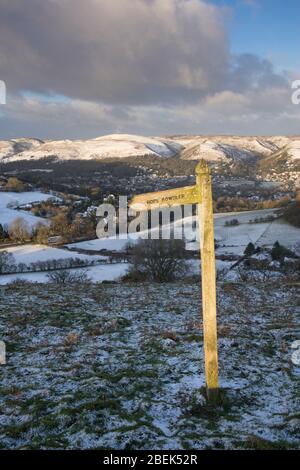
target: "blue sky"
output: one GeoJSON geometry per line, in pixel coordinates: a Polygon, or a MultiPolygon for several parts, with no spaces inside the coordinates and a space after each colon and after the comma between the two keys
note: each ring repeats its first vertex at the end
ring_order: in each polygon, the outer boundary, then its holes
{"type": "Polygon", "coordinates": [[[213,0],[210,2],[220,6],[230,7],[231,13],[228,14],[227,25],[229,31],[231,43],[231,49],[233,53],[239,53],[250,52],[270,59],[278,69],[291,69],[300,72],[300,0],[213,0]]]}

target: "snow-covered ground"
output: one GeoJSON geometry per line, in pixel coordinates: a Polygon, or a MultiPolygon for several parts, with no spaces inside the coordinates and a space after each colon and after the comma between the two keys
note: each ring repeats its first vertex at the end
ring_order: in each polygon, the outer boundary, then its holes
{"type": "Polygon", "coordinates": [[[293,142],[287,146],[286,151],[292,160],[296,160],[300,159],[300,140],[293,141],[293,142]]]}
{"type": "Polygon", "coordinates": [[[216,235],[219,245],[217,249],[217,254],[234,254],[241,255],[246,247],[250,241],[257,246],[264,248],[271,248],[276,241],[289,248],[293,249],[300,240],[300,229],[293,226],[280,220],[266,223],[242,225],[216,229],[216,235]]]}
{"type": "MultiPolygon", "coordinates": [[[[270,222],[248,223],[260,218],[264,219],[270,216],[276,217],[277,209],[267,209],[265,210],[215,214],[215,237],[219,246],[217,250],[217,254],[242,254],[249,241],[262,247],[270,247],[277,241],[288,247],[293,247],[296,243],[300,241],[300,229],[292,226],[280,219],[270,222]],[[234,218],[239,221],[239,225],[235,226],[225,226],[226,222],[231,222],[234,218]]],[[[129,241],[134,243],[135,239],[129,239],[124,237],[117,239],[113,237],[91,240],[68,245],[69,248],[93,251],[109,250],[107,251],[122,251],[129,241]]],[[[199,243],[193,243],[196,235],[193,225],[195,218],[191,217],[187,217],[184,222],[185,232],[185,239],[188,241],[187,248],[197,250],[199,243]]],[[[171,225],[165,224],[161,233],[168,233],[171,225]]],[[[144,231],[140,234],[136,234],[134,238],[136,239],[149,233],[144,231]]],[[[183,223],[182,218],[175,224],[180,227],[183,223]]],[[[157,234],[158,229],[152,229],[152,234],[157,234]]]]}
{"type": "Polygon", "coordinates": [[[40,191],[30,191],[26,192],[0,192],[0,207],[7,207],[8,204],[12,204],[16,206],[37,202],[41,202],[50,199],[57,199],[57,197],[52,195],[53,194],[38,192],[40,191]]]}
{"type": "Polygon", "coordinates": [[[248,150],[247,148],[239,147],[222,143],[218,143],[208,139],[203,141],[200,140],[191,144],[183,151],[181,155],[183,159],[192,160],[199,160],[203,158],[207,161],[215,162],[228,161],[234,160],[235,161],[248,161],[253,159],[257,154],[255,151],[248,150]]]}
{"type": "Polygon", "coordinates": [[[1,368],[0,410],[0,441],[2,449],[155,449],[299,449],[300,435],[299,409],[300,405],[299,389],[300,367],[292,362],[293,343],[300,338],[298,291],[296,286],[278,284],[258,285],[225,283],[218,286],[218,331],[220,384],[222,388],[222,399],[216,408],[207,404],[204,397],[203,327],[201,317],[201,298],[199,283],[181,283],[176,284],[98,285],[67,286],[45,285],[10,286],[0,298],[0,332],[7,345],[7,364],[1,368]]]}
{"type": "Polygon", "coordinates": [[[35,216],[26,211],[18,211],[13,208],[18,206],[33,203],[45,201],[49,199],[55,198],[52,194],[47,194],[37,191],[32,191],[30,192],[23,192],[19,193],[13,192],[0,192],[0,224],[9,226],[10,223],[17,218],[21,217],[27,222],[29,226],[33,228],[37,223],[48,223],[45,219],[35,216]]]}
{"type": "MultiPolygon", "coordinates": [[[[98,265],[82,269],[80,268],[76,268],[76,272],[79,273],[83,271],[88,273],[87,274],[92,283],[107,281],[113,281],[117,280],[125,274],[128,268],[128,265],[124,263],[116,263],[116,264],[98,265]]],[[[0,285],[5,285],[10,283],[16,280],[22,280],[35,283],[40,283],[47,284],[49,280],[46,272],[36,273],[10,274],[0,276],[0,285]]],[[[69,271],[74,272],[74,268],[69,271]]]]}
{"type": "Polygon", "coordinates": [[[234,159],[239,159],[259,154],[264,155],[269,155],[279,149],[291,142],[292,139],[287,137],[272,137],[262,138],[253,136],[228,136],[224,135],[220,136],[199,136],[189,137],[191,136],[172,137],[173,140],[187,149],[186,159],[193,157],[188,155],[188,149],[198,146],[200,151],[207,154],[207,158],[211,157],[214,160],[230,157],[234,159]]]}
{"type": "MultiPolygon", "coordinates": [[[[292,226],[280,219],[271,222],[253,223],[248,222],[257,218],[265,218],[271,215],[276,216],[276,210],[269,210],[233,213],[215,214],[215,235],[218,245],[216,252],[217,256],[222,254],[233,255],[242,255],[249,242],[262,247],[271,248],[276,241],[289,248],[294,248],[300,240],[300,229],[292,226]],[[226,226],[226,222],[237,219],[240,224],[235,226],[226,226]]],[[[23,245],[7,249],[14,256],[16,263],[24,263],[28,265],[33,262],[74,258],[90,261],[106,260],[107,256],[95,253],[105,250],[116,253],[124,250],[128,242],[135,243],[143,235],[147,235],[148,231],[135,234],[134,239],[123,238],[119,239],[111,238],[97,239],[66,245],[70,249],[54,248],[41,245],[23,245]],[[82,253],[81,250],[89,252],[91,254],[82,253]]],[[[128,268],[128,263],[112,264],[89,267],[88,275],[93,282],[116,280],[125,274],[128,268]]],[[[18,278],[36,282],[48,282],[47,273],[26,273],[22,274],[0,275],[0,284],[6,284],[18,278]]],[[[195,221],[194,217],[185,218],[185,236],[187,241],[186,248],[190,250],[198,250],[199,242],[195,241],[195,221]]],[[[232,263],[224,263],[217,261],[217,269],[229,269],[232,263]]],[[[166,235],[173,228],[173,224],[165,224],[162,229],[162,233],[166,235]]],[[[194,273],[199,271],[199,262],[192,263],[194,273]]],[[[182,226],[182,219],[175,223],[177,228],[182,226]]],[[[155,228],[151,232],[157,236],[159,230],[155,228]]]]}
{"type": "MultiPolygon", "coordinates": [[[[235,255],[242,255],[249,242],[261,247],[270,248],[277,240],[286,247],[293,248],[300,240],[300,229],[292,226],[279,219],[272,222],[248,223],[256,218],[264,218],[271,215],[276,215],[276,210],[264,210],[247,212],[219,214],[215,214],[215,237],[218,243],[218,247],[216,251],[217,256],[222,254],[235,255]],[[234,219],[238,219],[240,225],[234,226],[226,226],[225,223],[234,219]]],[[[68,249],[54,248],[41,245],[26,245],[8,248],[7,250],[14,255],[16,263],[24,263],[28,265],[33,262],[51,260],[60,260],[70,258],[77,258],[90,261],[108,259],[105,255],[95,254],[103,250],[115,252],[123,251],[128,243],[135,243],[142,234],[136,233],[134,239],[123,238],[119,239],[109,238],[91,240],[67,245],[68,249]],[[81,253],[80,249],[91,253],[81,253]]],[[[124,275],[128,268],[126,263],[109,265],[89,267],[89,276],[93,282],[108,280],[115,280],[124,275]]],[[[36,282],[47,282],[47,273],[25,273],[25,274],[0,275],[0,284],[6,284],[18,278],[25,279],[36,282]]],[[[199,242],[195,242],[194,217],[185,219],[185,236],[188,241],[186,245],[188,250],[199,250],[199,242]]],[[[224,263],[217,261],[217,269],[228,269],[232,263],[224,263]]],[[[173,224],[165,224],[162,232],[165,236],[171,229],[173,224]]],[[[199,264],[197,260],[193,265],[194,272],[198,272],[199,264]]],[[[152,234],[158,235],[158,229],[152,229],[152,234]]],[[[179,220],[176,225],[181,226],[183,220],[179,220]]],[[[141,233],[147,235],[148,231],[141,233]]]]}
{"type": "Polygon", "coordinates": [[[292,159],[299,159],[299,137],[267,137],[213,136],[152,137],[122,134],[113,134],[87,140],[77,140],[43,141],[36,139],[17,139],[9,141],[0,141],[0,158],[3,162],[26,160],[37,160],[53,156],[60,160],[79,159],[83,160],[113,158],[123,158],[137,156],[155,155],[161,157],[169,157],[179,153],[183,159],[197,159],[204,158],[209,161],[252,160],[259,155],[267,156],[273,153],[287,148],[292,159]]]}
{"type": "Polygon", "coordinates": [[[28,212],[24,211],[19,211],[11,209],[5,208],[0,208],[0,222],[2,226],[6,226],[9,227],[9,226],[14,220],[18,218],[22,218],[27,223],[30,228],[33,228],[39,223],[47,224],[47,220],[33,215],[28,212]]]}
{"type": "Polygon", "coordinates": [[[121,238],[117,239],[113,237],[109,237],[107,238],[89,240],[82,242],[74,243],[66,245],[71,249],[75,249],[91,251],[91,252],[104,250],[111,251],[116,251],[114,252],[123,251],[130,239],[126,238],[121,238]]]}
{"type": "MultiPolygon", "coordinates": [[[[37,244],[33,245],[28,244],[0,250],[0,251],[7,251],[13,255],[16,264],[23,263],[29,266],[31,263],[42,262],[50,260],[62,260],[74,258],[89,262],[94,261],[103,261],[107,260],[107,257],[99,255],[88,255],[79,253],[65,249],[55,248],[37,244]]],[[[127,269],[127,265],[123,264],[115,264],[111,265],[104,265],[88,266],[88,274],[92,281],[93,282],[99,282],[105,280],[113,280],[117,279],[125,273],[127,269]]],[[[44,283],[48,282],[47,272],[36,273],[10,274],[0,276],[0,284],[4,285],[17,279],[27,280],[33,282],[40,282],[44,283]]],[[[79,267],[76,271],[82,271],[79,267]]]]}
{"type": "MultiPolygon", "coordinates": [[[[20,247],[9,248],[6,250],[13,254],[17,263],[24,263],[28,265],[33,262],[51,260],[59,260],[71,258],[77,258],[88,261],[99,260],[106,260],[106,256],[94,255],[85,255],[61,249],[48,248],[41,245],[25,245],[20,247]]],[[[101,264],[84,268],[70,268],[71,273],[75,270],[79,273],[85,271],[92,283],[107,281],[116,281],[125,275],[129,267],[129,263],[115,263],[111,264],[101,264]]],[[[18,279],[36,283],[49,283],[47,272],[23,273],[0,275],[0,285],[6,285],[18,279]]],[[[189,269],[188,274],[197,274],[201,271],[200,261],[196,259],[189,261],[189,269]]],[[[217,270],[228,270],[232,264],[231,262],[216,260],[216,264],[217,270]]]]}
{"type": "Polygon", "coordinates": [[[149,137],[123,134],[115,134],[88,140],[80,140],[44,141],[46,142],[29,139],[26,143],[24,139],[13,141],[4,141],[0,142],[0,157],[4,162],[24,160],[38,160],[51,156],[55,156],[61,160],[80,159],[84,160],[112,158],[124,158],[132,156],[155,155],[161,157],[169,157],[174,155],[182,148],[178,143],[162,139],[157,139],[149,137]],[[16,141],[19,145],[15,145],[16,141]]]}
{"type": "Polygon", "coordinates": [[[4,249],[0,249],[0,252],[6,250],[14,256],[16,263],[22,263],[29,264],[33,262],[41,261],[54,260],[58,260],[72,258],[78,258],[82,260],[94,260],[105,259],[105,257],[98,255],[85,255],[70,251],[66,249],[48,247],[48,246],[37,244],[27,244],[4,249]]]}

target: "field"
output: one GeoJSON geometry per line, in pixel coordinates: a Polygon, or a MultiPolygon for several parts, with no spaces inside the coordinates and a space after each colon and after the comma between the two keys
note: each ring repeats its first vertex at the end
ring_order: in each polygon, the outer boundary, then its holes
{"type": "MultiPolygon", "coordinates": [[[[86,272],[90,280],[95,283],[105,281],[113,281],[117,280],[125,274],[128,268],[128,265],[124,263],[114,263],[116,264],[100,265],[93,266],[86,268],[77,268],[75,269],[77,273],[86,272]]],[[[0,286],[5,285],[14,281],[17,280],[27,281],[35,283],[48,283],[49,281],[47,272],[36,272],[32,273],[12,274],[0,275],[0,286]]],[[[73,255],[77,257],[77,253],[73,255]]]]}
{"type": "MultiPolygon", "coordinates": [[[[70,251],[66,249],[49,247],[44,245],[34,244],[27,244],[0,250],[0,254],[3,251],[7,251],[13,255],[16,264],[23,263],[30,267],[30,263],[42,262],[50,260],[64,260],[74,258],[79,259],[88,263],[96,262],[96,266],[89,266],[87,269],[89,277],[92,282],[100,282],[106,280],[114,280],[125,274],[128,265],[123,263],[122,264],[102,265],[101,264],[97,265],[97,261],[106,261],[107,257],[95,254],[90,255],[86,254],[82,254],[74,251],[70,251]]],[[[4,285],[17,279],[26,280],[31,282],[46,283],[48,282],[47,272],[35,272],[31,273],[26,273],[6,274],[0,276],[0,285],[4,285]]],[[[76,267],[76,272],[80,272],[83,270],[76,267]]]]}
{"type": "MultiPolygon", "coordinates": [[[[105,259],[105,257],[98,255],[85,255],[74,252],[69,251],[65,249],[55,248],[44,245],[36,244],[22,245],[8,248],[5,250],[13,255],[15,259],[16,263],[22,263],[29,264],[33,262],[40,261],[45,261],[53,259],[59,260],[62,259],[74,258],[74,257],[78,258],[82,260],[94,260],[105,259]]],[[[0,252],[4,250],[0,250],[0,252]]]]}
{"type": "Polygon", "coordinates": [[[54,197],[50,194],[47,194],[36,191],[26,192],[21,193],[11,192],[0,192],[0,224],[8,226],[12,221],[21,216],[27,222],[30,227],[34,227],[38,222],[47,223],[46,220],[35,216],[25,211],[18,211],[14,209],[14,206],[29,204],[35,202],[40,202],[45,201],[54,197]],[[10,205],[13,207],[6,207],[10,205]]]}
{"type": "MultiPolygon", "coordinates": [[[[264,221],[257,223],[252,223],[257,219],[266,219],[271,216],[277,218],[277,210],[272,209],[242,212],[224,213],[218,213],[214,215],[215,223],[215,236],[218,246],[215,254],[229,254],[242,255],[249,242],[251,242],[262,247],[271,247],[277,241],[286,246],[292,248],[300,241],[300,229],[292,226],[281,219],[270,221],[264,221]],[[238,220],[238,225],[234,226],[224,225],[234,219],[238,220]]],[[[125,238],[116,239],[112,237],[85,241],[68,245],[68,248],[86,250],[91,252],[104,250],[113,251],[123,251],[128,241],[133,241],[125,238]]],[[[196,233],[193,224],[195,217],[186,217],[183,224],[183,219],[179,219],[176,223],[177,228],[184,226],[184,233],[187,244],[187,249],[192,250],[199,250],[199,242],[193,242],[196,238],[196,233]]],[[[164,234],[170,232],[170,223],[163,226],[162,233],[164,234]]],[[[157,234],[159,230],[155,228],[151,230],[152,234],[157,234]]],[[[135,234],[135,239],[139,238],[140,234],[135,234]]],[[[148,236],[148,231],[141,233],[148,236]]]]}
{"type": "Polygon", "coordinates": [[[77,449],[81,448],[100,449],[223,449],[277,449],[300,448],[300,401],[299,386],[300,368],[291,362],[293,340],[299,339],[299,287],[290,285],[270,284],[263,285],[224,283],[218,285],[218,319],[220,368],[222,399],[216,409],[206,404],[203,394],[203,341],[200,311],[201,303],[198,283],[184,282],[167,285],[146,284],[130,285],[114,284],[62,287],[47,285],[7,286],[0,299],[0,323],[2,338],[7,343],[7,365],[2,367],[0,399],[0,446],[5,449],[77,449]]]}

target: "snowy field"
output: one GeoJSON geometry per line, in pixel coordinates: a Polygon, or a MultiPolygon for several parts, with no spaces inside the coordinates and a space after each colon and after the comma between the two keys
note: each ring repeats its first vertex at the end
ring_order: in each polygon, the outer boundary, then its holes
{"type": "MultiPolygon", "coordinates": [[[[36,244],[37,245],[23,245],[0,250],[0,254],[3,250],[11,253],[14,257],[16,264],[21,263],[28,265],[33,262],[52,260],[60,260],[74,258],[90,261],[107,260],[107,257],[99,255],[90,255],[82,254],[64,249],[54,248],[36,244]]],[[[92,282],[112,281],[118,279],[126,274],[129,265],[126,263],[115,263],[113,264],[90,266],[87,268],[75,268],[77,272],[87,271],[88,275],[92,282]]],[[[23,273],[0,275],[0,285],[5,285],[18,279],[38,283],[48,283],[48,279],[47,272],[42,272],[38,273],[23,273]]],[[[190,270],[191,274],[199,272],[199,260],[190,261],[190,270]]],[[[217,261],[218,268],[228,268],[231,263],[217,261]]],[[[72,267],[72,272],[75,270],[72,267]]]]}
{"type": "MultiPolygon", "coordinates": [[[[222,254],[224,253],[241,255],[244,251],[245,247],[251,242],[262,247],[270,247],[277,241],[286,246],[291,247],[300,242],[300,229],[292,226],[281,220],[276,220],[272,222],[248,223],[258,218],[265,218],[269,216],[276,216],[277,210],[271,209],[266,210],[215,214],[215,237],[219,245],[217,254],[222,254]],[[239,225],[235,226],[225,226],[226,222],[229,222],[234,219],[239,220],[239,225]]],[[[91,240],[68,245],[71,249],[79,249],[91,251],[91,252],[104,250],[113,251],[123,251],[129,241],[135,242],[124,237],[119,239],[111,238],[107,238],[91,240]]],[[[184,222],[185,228],[185,237],[187,241],[187,248],[197,250],[199,243],[192,243],[196,236],[193,226],[195,218],[191,217],[187,217],[184,222]]],[[[164,225],[162,232],[167,233],[170,229],[170,225],[164,225]]],[[[182,219],[175,223],[178,227],[182,225],[182,219]]],[[[150,232],[157,235],[158,229],[154,229],[150,232]]],[[[137,233],[135,239],[140,237],[137,233]]],[[[142,233],[144,236],[148,231],[142,233]]]]}
{"type": "MultiPolygon", "coordinates": [[[[115,263],[117,264],[99,265],[93,266],[81,269],[82,268],[70,269],[70,273],[75,271],[78,273],[83,272],[87,272],[87,274],[92,283],[95,283],[105,281],[116,281],[125,274],[128,268],[128,265],[124,263],[115,263]]],[[[31,282],[36,283],[40,283],[47,284],[49,281],[47,274],[47,272],[38,272],[36,273],[10,274],[0,276],[0,285],[5,285],[10,283],[16,280],[22,280],[31,282]]]]}
{"type": "MultiPolygon", "coordinates": [[[[113,264],[91,266],[86,268],[73,268],[69,271],[74,272],[74,270],[79,273],[85,271],[92,283],[107,281],[119,281],[127,272],[129,267],[129,263],[115,263],[113,264]]],[[[49,283],[47,272],[39,272],[37,273],[9,274],[0,276],[0,285],[5,285],[17,280],[22,280],[37,283],[49,283]]],[[[189,262],[190,268],[187,275],[196,275],[200,273],[201,269],[201,264],[199,260],[192,260],[189,262]]],[[[216,266],[217,270],[221,270],[228,271],[232,264],[231,262],[216,260],[216,266]]],[[[234,271],[226,273],[226,279],[230,280],[235,279],[238,277],[234,271]]],[[[83,257],[82,259],[87,259],[83,257]]]]}
{"type": "MultiPolygon", "coordinates": [[[[98,255],[87,255],[63,249],[49,247],[36,244],[38,245],[25,245],[9,248],[0,251],[7,251],[14,256],[16,264],[21,263],[29,264],[40,261],[69,259],[74,258],[78,258],[82,260],[93,261],[106,260],[106,257],[98,255]]],[[[127,268],[127,264],[114,264],[112,265],[99,265],[88,267],[88,274],[92,281],[93,282],[100,282],[106,280],[110,281],[116,279],[125,274],[127,268]]],[[[0,275],[0,285],[4,285],[18,279],[34,282],[48,283],[48,279],[46,271],[39,273],[31,273],[0,275]]],[[[77,272],[81,272],[83,269],[76,269],[77,272]]]]}
{"type": "Polygon", "coordinates": [[[10,253],[14,256],[16,263],[22,263],[29,264],[33,262],[41,261],[54,260],[52,259],[58,260],[72,258],[78,258],[82,260],[93,260],[106,259],[105,257],[98,255],[85,255],[74,252],[64,249],[48,247],[48,246],[37,244],[33,245],[29,244],[27,245],[22,245],[0,250],[0,251],[6,251],[10,253]]]}
{"type": "MultiPolygon", "coordinates": [[[[266,222],[251,224],[247,223],[256,218],[266,217],[270,215],[276,215],[276,211],[272,210],[256,211],[236,213],[215,214],[215,237],[218,243],[216,255],[227,254],[242,255],[249,242],[262,247],[270,248],[277,240],[283,245],[292,248],[300,241],[300,229],[292,226],[279,219],[272,222],[266,222]],[[225,226],[226,222],[234,219],[239,219],[239,226],[225,226]]],[[[104,250],[114,252],[123,251],[129,241],[134,243],[141,235],[136,233],[135,240],[109,238],[92,240],[67,245],[69,249],[53,248],[40,245],[25,245],[10,248],[6,250],[13,254],[17,263],[29,264],[33,262],[51,260],[60,260],[68,258],[79,258],[83,260],[90,260],[108,259],[104,256],[95,253],[104,250]],[[90,254],[80,253],[80,249],[91,253],[90,254]]],[[[93,282],[117,280],[127,272],[128,264],[121,264],[89,267],[88,274],[93,282]]],[[[16,279],[23,279],[35,282],[48,282],[47,273],[26,273],[0,276],[0,284],[6,284],[16,279]]],[[[195,240],[195,230],[193,226],[194,218],[189,217],[185,221],[187,239],[195,240]]],[[[217,259],[217,266],[219,270],[229,269],[232,263],[224,263],[217,259]]],[[[198,250],[199,242],[187,242],[186,248],[190,250],[198,250]]],[[[192,271],[197,273],[199,269],[199,264],[197,260],[191,263],[192,271]]],[[[163,227],[163,233],[166,234],[171,228],[170,224],[163,227]]],[[[157,234],[158,230],[153,228],[152,232],[157,234]]],[[[178,221],[177,226],[181,225],[182,221],[178,221]]],[[[228,280],[232,278],[227,276],[228,280]]]]}
{"type": "Polygon", "coordinates": [[[34,216],[28,212],[24,211],[18,211],[13,208],[15,206],[37,202],[42,202],[54,197],[53,195],[49,194],[42,193],[37,191],[31,192],[24,192],[20,193],[12,192],[0,192],[0,224],[8,226],[14,220],[19,217],[22,217],[28,223],[30,227],[34,227],[38,222],[44,223],[48,223],[45,219],[38,217],[34,216]],[[13,207],[8,209],[7,205],[12,205],[13,207]]]}
{"type": "Polygon", "coordinates": [[[2,449],[215,449],[300,449],[299,389],[300,367],[293,364],[291,346],[300,336],[298,288],[283,284],[251,285],[226,283],[218,286],[218,313],[220,381],[223,399],[216,408],[209,406],[204,399],[203,338],[199,284],[181,284],[93,285],[64,288],[52,285],[9,286],[0,298],[0,329],[7,346],[7,365],[1,369],[0,412],[0,445],[2,449]]]}

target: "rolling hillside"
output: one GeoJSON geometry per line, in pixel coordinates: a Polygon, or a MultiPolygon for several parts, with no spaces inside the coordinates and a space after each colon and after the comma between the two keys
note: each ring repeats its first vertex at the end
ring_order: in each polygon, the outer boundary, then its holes
{"type": "Polygon", "coordinates": [[[260,166],[267,168],[269,165],[274,166],[281,164],[287,164],[285,163],[291,164],[300,165],[300,140],[293,140],[275,152],[263,159],[260,166]]]}
{"type": "Polygon", "coordinates": [[[221,136],[182,136],[150,137],[122,134],[114,134],[87,140],[76,140],[44,141],[36,139],[24,138],[12,140],[0,141],[0,159],[3,163],[24,160],[38,160],[53,156],[59,160],[99,160],[103,159],[137,157],[150,155],[164,158],[177,156],[185,160],[197,160],[203,158],[213,162],[224,161],[254,161],[260,158],[278,158],[286,152],[294,159],[299,159],[300,153],[300,141],[295,138],[277,137],[260,138],[256,137],[221,136]]]}
{"type": "Polygon", "coordinates": [[[130,135],[120,135],[116,134],[88,140],[82,140],[42,141],[31,139],[19,139],[8,141],[0,141],[0,160],[4,163],[26,160],[40,160],[46,158],[53,157],[59,160],[93,160],[113,158],[124,158],[128,157],[152,155],[163,158],[175,156],[181,149],[181,145],[175,142],[171,141],[170,142],[153,138],[130,135]]]}
{"type": "Polygon", "coordinates": [[[267,156],[259,161],[259,169],[266,180],[273,181],[279,181],[283,182],[289,181],[294,184],[295,189],[300,187],[300,139],[294,139],[287,143],[277,151],[269,156],[267,156]]]}
{"type": "Polygon", "coordinates": [[[83,171],[87,166],[87,161],[91,164],[102,164],[106,162],[138,167],[146,165],[148,169],[186,169],[190,175],[193,171],[191,165],[202,158],[220,168],[221,172],[225,169],[235,168],[235,174],[242,175],[251,171],[253,177],[259,176],[265,180],[271,182],[277,181],[286,185],[290,184],[297,188],[300,184],[300,137],[250,137],[228,136],[176,136],[150,137],[122,134],[114,134],[87,140],[77,140],[43,141],[36,139],[20,139],[0,141],[0,165],[4,166],[17,171],[24,170],[25,165],[38,168],[43,163],[63,163],[73,165],[80,165],[83,171]]]}

